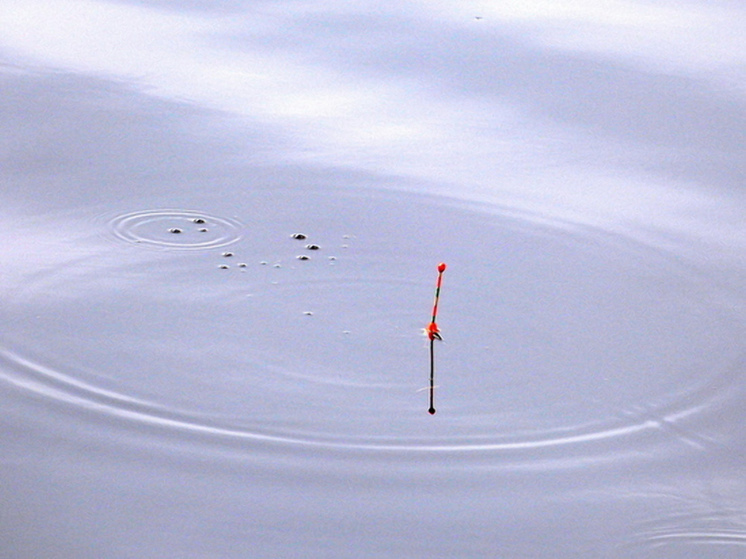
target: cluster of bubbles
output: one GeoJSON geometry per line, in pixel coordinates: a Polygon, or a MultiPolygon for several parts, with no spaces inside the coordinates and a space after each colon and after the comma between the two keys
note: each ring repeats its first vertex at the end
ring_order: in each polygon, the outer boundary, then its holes
{"type": "MultiPolygon", "coordinates": [[[[195,224],[201,225],[206,223],[205,218],[197,217],[190,220],[195,224]]],[[[184,231],[180,228],[176,227],[169,228],[169,233],[176,234],[180,234],[184,231]]],[[[196,230],[201,233],[206,233],[210,230],[206,227],[201,227],[196,230]]]]}
{"type": "MultiPolygon", "coordinates": [[[[233,245],[241,240],[244,225],[235,219],[211,215],[201,211],[170,209],[155,209],[138,211],[116,216],[109,221],[110,231],[120,240],[150,248],[173,250],[206,250],[222,248],[218,269],[223,270],[238,268],[244,273],[250,266],[246,260],[240,260],[237,256],[239,250],[225,250],[228,245],[233,245]]],[[[309,261],[324,253],[322,245],[312,241],[306,233],[297,232],[289,235],[291,242],[301,241],[305,250],[294,256],[297,261],[309,261]]],[[[273,260],[262,260],[258,262],[259,266],[283,267],[283,261],[280,257],[273,260]]],[[[335,264],[338,258],[333,255],[326,255],[326,261],[330,264],[335,264]]],[[[348,248],[347,242],[353,236],[343,235],[342,249],[348,248]]],[[[305,311],[305,315],[312,315],[312,311],[305,311]]]]}
{"type": "MultiPolygon", "coordinates": [[[[321,245],[314,243],[307,243],[304,247],[308,252],[313,252],[322,250],[321,245]]],[[[289,236],[290,238],[301,241],[308,240],[308,236],[304,233],[295,233],[289,236]]],[[[302,253],[294,257],[298,260],[303,261],[308,261],[312,259],[310,254],[306,253],[302,253]]],[[[230,251],[225,251],[220,255],[224,258],[230,258],[234,257],[234,253],[230,251]]],[[[334,255],[330,255],[326,258],[330,264],[334,264],[338,258],[334,255]]],[[[223,263],[217,266],[220,269],[228,269],[230,268],[229,264],[223,263]]],[[[239,262],[236,267],[243,268],[247,268],[248,264],[244,262],[239,262]]],[[[281,261],[276,261],[272,266],[275,268],[281,268],[282,266],[281,261]]],[[[269,265],[269,261],[263,260],[258,263],[263,266],[269,265]]],[[[348,249],[348,244],[343,244],[341,248],[348,249]]],[[[351,235],[344,235],[343,239],[349,239],[351,235]]]]}

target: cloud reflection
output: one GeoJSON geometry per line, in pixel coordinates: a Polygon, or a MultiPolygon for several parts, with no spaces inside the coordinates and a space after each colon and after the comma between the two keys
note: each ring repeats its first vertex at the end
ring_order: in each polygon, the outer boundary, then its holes
{"type": "MultiPolygon", "coordinates": [[[[558,4],[468,3],[457,7],[413,2],[393,8],[369,4],[298,3],[290,9],[279,4],[222,2],[209,9],[203,2],[187,2],[181,10],[164,10],[163,2],[36,1],[12,2],[0,17],[6,32],[1,40],[7,58],[125,81],[162,98],[183,100],[250,119],[253,127],[271,128],[286,138],[285,155],[300,161],[363,169],[376,173],[411,175],[440,185],[440,191],[459,196],[514,203],[589,222],[656,221],[667,227],[678,221],[682,193],[697,187],[711,197],[720,191],[738,198],[746,170],[741,153],[746,127],[746,105],[729,72],[703,68],[703,61],[728,52],[720,68],[741,64],[743,50],[726,48],[743,40],[731,31],[734,7],[721,3],[706,10],[696,5],[643,5],[631,2],[558,4]],[[696,53],[689,47],[692,32],[698,38],[696,53]],[[640,204],[639,191],[655,208],[640,204]]],[[[683,204],[688,209],[698,204],[701,191],[683,204]]]]}

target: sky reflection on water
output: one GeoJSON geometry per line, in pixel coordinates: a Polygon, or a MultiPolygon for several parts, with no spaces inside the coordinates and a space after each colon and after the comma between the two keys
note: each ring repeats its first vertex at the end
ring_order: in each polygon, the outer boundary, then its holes
{"type": "Polygon", "coordinates": [[[7,235],[1,250],[0,385],[3,486],[0,490],[0,555],[11,557],[283,557],[296,555],[334,557],[740,557],[746,542],[746,486],[742,479],[746,318],[743,149],[746,126],[743,8],[734,2],[415,3],[385,7],[375,3],[6,0],[0,14],[0,196],[7,235]],[[427,351],[420,330],[427,320],[436,262],[448,261],[441,310],[445,343],[438,347],[438,415],[426,413],[427,351]],[[290,235],[298,231],[322,247],[312,254],[290,235]],[[213,241],[188,224],[203,215],[213,241]],[[183,217],[182,234],[169,231],[183,217]]]}

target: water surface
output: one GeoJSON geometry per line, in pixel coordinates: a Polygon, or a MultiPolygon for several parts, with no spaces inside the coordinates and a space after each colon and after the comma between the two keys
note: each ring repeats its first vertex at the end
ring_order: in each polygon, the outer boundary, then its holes
{"type": "Polygon", "coordinates": [[[61,19],[59,3],[9,2],[0,49],[3,240],[1,259],[0,399],[2,403],[2,555],[9,557],[350,557],[739,557],[745,550],[746,489],[742,479],[746,313],[742,140],[746,113],[738,69],[736,7],[724,3],[678,9],[615,3],[617,19],[588,6],[565,12],[410,4],[383,11],[331,4],[96,2],[80,2],[61,19]],[[445,341],[436,347],[436,416],[428,415],[428,344],[424,335],[439,261],[447,262],[438,321],[445,341]],[[691,36],[699,49],[677,49],[691,36]],[[25,40],[32,23],[38,40],[25,40]],[[634,30],[639,44],[622,40],[634,30]]]}

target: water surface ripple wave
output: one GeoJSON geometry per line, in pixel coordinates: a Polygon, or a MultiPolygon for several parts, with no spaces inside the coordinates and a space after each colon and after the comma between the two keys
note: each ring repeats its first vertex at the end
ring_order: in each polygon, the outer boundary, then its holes
{"type": "MultiPolygon", "coordinates": [[[[334,223],[304,211],[310,200],[297,200],[261,243],[241,238],[239,221],[196,211],[158,210],[126,213],[108,222],[123,248],[136,240],[163,249],[156,258],[125,250],[120,261],[105,258],[95,267],[99,281],[79,290],[80,262],[37,273],[11,306],[18,331],[0,339],[0,373],[7,384],[62,405],[129,422],[152,425],[170,433],[330,448],[420,452],[471,452],[522,453],[529,462],[537,451],[557,449],[558,460],[572,447],[580,454],[601,459],[613,444],[632,455],[661,441],[702,448],[717,444],[718,433],[707,433],[698,424],[736,399],[744,358],[738,339],[741,327],[711,293],[707,276],[679,258],[612,232],[552,223],[502,208],[467,206],[451,199],[383,192],[374,196],[344,198],[348,218],[334,223]],[[446,342],[438,347],[438,415],[431,419],[425,412],[427,349],[420,330],[427,318],[434,264],[441,259],[449,262],[443,290],[441,325],[446,342]],[[208,244],[170,241],[168,228],[200,218],[224,231],[208,244]],[[294,258],[305,246],[291,237],[300,224],[320,247],[307,262],[294,258]],[[214,250],[232,242],[231,265],[219,269],[227,254],[214,250]],[[202,256],[189,256],[183,249],[205,249],[202,256]],[[55,302],[47,299],[49,289],[58,290],[55,302]]],[[[112,250],[109,244],[93,249],[91,260],[112,250]]],[[[248,206],[241,220],[252,220],[248,206]]]]}
{"type": "Polygon", "coordinates": [[[230,245],[240,240],[243,225],[236,219],[210,215],[200,211],[169,209],[152,209],[125,213],[109,219],[107,227],[118,239],[148,247],[178,250],[203,250],[230,245]]]}

